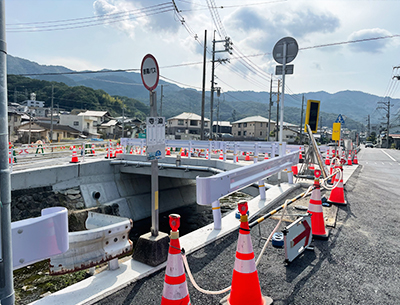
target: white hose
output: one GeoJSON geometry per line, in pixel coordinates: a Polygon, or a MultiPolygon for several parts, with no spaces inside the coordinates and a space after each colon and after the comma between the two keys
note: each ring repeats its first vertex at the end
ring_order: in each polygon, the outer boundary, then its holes
{"type": "MultiPolygon", "coordinates": [[[[231,286],[228,287],[224,289],[217,291],[212,291],[203,289],[200,287],[198,285],[195,281],[188,264],[186,256],[183,252],[182,257],[185,268],[189,278],[194,287],[199,291],[205,294],[214,295],[220,294],[228,292],[231,288],[231,286]]],[[[283,211],[278,223],[275,227],[274,229],[269,236],[262,249],[256,261],[256,265],[257,267],[259,263],[261,259],[261,258],[265,251],[267,246],[273,235],[279,227],[281,223],[286,210],[287,204],[290,200],[286,200],[284,204],[283,211]]],[[[310,192],[314,186],[310,186],[301,198],[303,198],[307,196],[310,192]]]]}
{"type": "Polygon", "coordinates": [[[220,294],[228,292],[231,288],[231,286],[228,287],[222,290],[216,291],[211,291],[203,289],[197,285],[197,284],[194,279],[189,267],[185,254],[182,254],[183,262],[185,266],[186,270],[191,282],[196,289],[201,292],[205,294],[216,295],[216,294],[220,294]]]}

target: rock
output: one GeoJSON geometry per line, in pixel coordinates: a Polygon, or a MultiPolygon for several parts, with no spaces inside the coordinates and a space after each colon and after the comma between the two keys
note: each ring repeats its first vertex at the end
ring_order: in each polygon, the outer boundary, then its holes
{"type": "Polygon", "coordinates": [[[83,209],[85,206],[83,202],[82,201],[78,201],[75,205],[75,208],[78,209],[83,209]]]}
{"type": "Polygon", "coordinates": [[[67,195],[76,195],[80,194],[80,190],[78,189],[69,189],[65,191],[64,194],[67,195]]]}
{"type": "Polygon", "coordinates": [[[70,194],[66,196],[68,197],[67,198],[71,200],[73,200],[77,199],[81,197],[80,195],[74,195],[70,194]]]}
{"type": "Polygon", "coordinates": [[[40,295],[40,298],[43,298],[52,294],[50,293],[52,292],[48,291],[45,293],[40,295]]]}

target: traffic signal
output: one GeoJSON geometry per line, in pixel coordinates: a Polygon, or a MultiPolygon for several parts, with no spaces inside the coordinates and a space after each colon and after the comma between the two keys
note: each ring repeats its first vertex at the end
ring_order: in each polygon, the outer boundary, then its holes
{"type": "Polygon", "coordinates": [[[306,126],[309,125],[312,132],[312,133],[316,133],[318,128],[318,124],[320,105],[320,101],[312,100],[307,100],[307,105],[305,122],[304,131],[307,132],[306,126]]]}

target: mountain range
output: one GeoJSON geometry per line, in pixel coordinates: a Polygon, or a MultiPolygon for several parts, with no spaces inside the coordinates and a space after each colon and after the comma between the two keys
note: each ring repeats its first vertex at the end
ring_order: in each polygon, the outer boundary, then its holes
{"type": "MultiPolygon", "coordinates": [[[[75,71],[62,66],[51,66],[43,65],[24,59],[7,55],[7,74],[23,75],[36,79],[50,81],[61,82],[69,86],[84,86],[96,89],[102,89],[111,96],[128,97],[149,105],[149,92],[144,87],[139,73],[131,72],[112,72],[105,70],[95,73],[84,73],[74,74],[75,71]]],[[[345,119],[347,128],[361,130],[366,126],[367,115],[375,113],[376,118],[385,122],[382,116],[376,112],[377,102],[382,101],[381,97],[358,91],[341,91],[333,94],[322,91],[297,94],[285,94],[285,103],[284,120],[290,123],[299,124],[301,111],[302,98],[321,101],[321,125],[330,127],[340,113],[345,119]]],[[[268,117],[268,105],[270,98],[269,92],[240,91],[229,91],[218,98],[214,97],[214,120],[219,116],[219,120],[235,121],[247,116],[256,115],[268,117]],[[216,109],[219,104],[219,113],[216,109]]],[[[163,87],[162,115],[168,118],[185,111],[200,114],[201,106],[201,91],[179,87],[175,84],[160,80],[157,90],[158,106],[160,106],[161,86],[163,87]]],[[[400,99],[393,99],[391,103],[395,105],[390,112],[394,114],[399,111],[400,99]]],[[[210,118],[209,92],[206,94],[206,117],[210,118]]],[[[271,119],[276,121],[276,106],[275,102],[271,112],[271,119]]],[[[276,101],[276,94],[273,94],[273,101],[276,101]]]]}

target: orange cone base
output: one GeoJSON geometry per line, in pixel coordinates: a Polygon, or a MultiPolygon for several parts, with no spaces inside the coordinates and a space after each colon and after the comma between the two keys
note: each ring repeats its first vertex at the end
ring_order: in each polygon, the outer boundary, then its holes
{"type": "MultiPolygon", "coordinates": [[[[263,301],[262,305],[269,305],[273,303],[273,299],[267,296],[262,296],[262,301],[263,301]]],[[[230,294],[228,295],[222,299],[220,300],[220,304],[225,305],[232,305],[229,302],[230,294]]]]}
{"type": "Polygon", "coordinates": [[[75,161],[73,158],[70,162],[71,163],[79,163],[78,157],[75,161]]]}
{"type": "Polygon", "coordinates": [[[312,234],[312,236],[314,239],[323,240],[328,240],[329,238],[330,232],[329,230],[325,228],[325,232],[327,233],[323,234],[312,234]]]}
{"type": "Polygon", "coordinates": [[[345,200],[342,201],[344,202],[338,202],[332,201],[328,199],[327,202],[328,203],[338,205],[345,206],[347,205],[347,201],[345,200]]]}
{"type": "Polygon", "coordinates": [[[230,295],[228,296],[225,304],[230,305],[242,305],[242,304],[261,305],[272,304],[272,298],[270,303],[266,303],[266,297],[262,296],[257,272],[252,273],[248,274],[239,273],[234,269],[232,280],[232,287],[230,295]]]}

